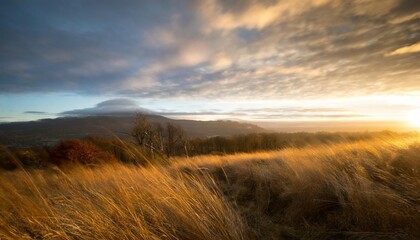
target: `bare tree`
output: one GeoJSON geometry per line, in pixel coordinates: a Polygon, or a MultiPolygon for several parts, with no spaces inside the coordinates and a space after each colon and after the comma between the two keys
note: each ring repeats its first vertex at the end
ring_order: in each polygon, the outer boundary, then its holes
{"type": "Polygon", "coordinates": [[[154,153],[155,151],[159,151],[159,147],[158,140],[159,139],[158,132],[155,127],[149,121],[146,116],[140,113],[138,113],[135,119],[134,126],[131,132],[131,135],[135,140],[138,145],[146,148],[149,149],[151,153],[154,153]]]}
{"type": "Polygon", "coordinates": [[[166,123],[166,126],[164,127],[159,123],[154,124],[150,123],[146,116],[142,114],[137,114],[135,120],[134,126],[132,130],[131,135],[139,146],[149,149],[151,153],[156,152],[161,154],[164,153],[169,157],[170,156],[178,155],[185,151],[185,153],[188,157],[187,144],[187,139],[185,131],[180,127],[170,123],[166,123]]]}
{"type": "Polygon", "coordinates": [[[176,155],[178,153],[185,150],[187,157],[188,155],[187,148],[187,139],[185,131],[180,127],[172,124],[171,123],[167,123],[166,127],[167,133],[167,137],[166,152],[168,156],[176,155]]]}

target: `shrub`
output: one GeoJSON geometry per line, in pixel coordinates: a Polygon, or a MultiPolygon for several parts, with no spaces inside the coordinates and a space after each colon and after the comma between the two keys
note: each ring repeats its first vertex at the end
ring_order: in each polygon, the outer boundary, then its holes
{"type": "Polygon", "coordinates": [[[57,165],[77,163],[86,164],[88,165],[102,163],[100,162],[116,161],[115,157],[110,153],[103,150],[91,142],[87,141],[72,139],[74,140],[68,140],[62,141],[51,151],[50,156],[50,161],[57,165]]]}

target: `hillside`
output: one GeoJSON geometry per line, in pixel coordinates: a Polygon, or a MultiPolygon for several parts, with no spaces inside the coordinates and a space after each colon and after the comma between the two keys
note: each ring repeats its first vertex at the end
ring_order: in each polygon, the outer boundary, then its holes
{"type": "MultiPolygon", "coordinates": [[[[134,115],[119,115],[113,116],[108,116],[67,117],[52,119],[45,119],[37,121],[6,123],[0,124],[0,144],[12,146],[29,146],[45,144],[49,145],[63,139],[83,137],[87,135],[115,135],[121,138],[125,138],[133,126],[134,120],[134,115]]],[[[147,115],[150,122],[164,124],[168,122],[183,128],[189,137],[229,136],[239,134],[244,134],[258,132],[264,132],[265,130],[255,125],[230,121],[208,121],[178,120],[172,119],[157,115],[147,115]]]]}
{"type": "Polygon", "coordinates": [[[77,165],[63,169],[53,168],[29,171],[0,172],[0,238],[11,239],[99,239],[114,239],[122,237],[126,239],[267,239],[419,239],[420,234],[416,226],[420,226],[420,204],[418,196],[420,189],[420,136],[403,138],[379,138],[366,141],[284,149],[279,151],[219,156],[200,156],[188,159],[175,157],[169,165],[150,165],[143,167],[113,163],[92,167],[77,165]]]}

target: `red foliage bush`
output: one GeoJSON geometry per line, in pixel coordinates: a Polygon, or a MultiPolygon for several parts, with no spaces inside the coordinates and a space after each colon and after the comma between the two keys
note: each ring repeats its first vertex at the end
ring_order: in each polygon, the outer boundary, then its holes
{"type": "Polygon", "coordinates": [[[95,164],[99,163],[112,161],[116,161],[114,155],[101,149],[93,143],[88,141],[76,140],[66,140],[61,142],[50,152],[50,158],[51,162],[58,165],[65,164],[81,163],[82,164],[95,164]]]}

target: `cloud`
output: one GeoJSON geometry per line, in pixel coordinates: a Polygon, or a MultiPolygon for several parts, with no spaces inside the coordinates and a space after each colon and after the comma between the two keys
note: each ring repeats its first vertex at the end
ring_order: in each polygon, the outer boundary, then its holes
{"type": "MultiPolygon", "coordinates": [[[[108,115],[133,115],[134,113],[141,112],[148,114],[160,115],[172,118],[178,118],[182,119],[186,118],[197,119],[231,119],[254,120],[259,120],[263,119],[270,120],[288,120],[293,119],[297,120],[310,119],[347,119],[356,118],[361,119],[369,117],[369,116],[342,108],[314,107],[300,107],[296,106],[284,107],[278,107],[244,108],[236,107],[230,110],[215,109],[209,110],[184,111],[168,110],[152,110],[139,107],[137,103],[131,99],[117,98],[119,99],[111,99],[98,103],[95,107],[89,108],[71,110],[60,113],[61,116],[85,116],[108,115]]],[[[38,113],[35,111],[29,111],[26,113],[38,113]]]]}
{"type": "Polygon", "coordinates": [[[45,115],[49,113],[42,111],[26,111],[22,113],[27,114],[32,114],[41,115],[45,115]]]}
{"type": "Polygon", "coordinates": [[[212,68],[217,71],[220,70],[222,70],[230,67],[233,63],[232,59],[225,54],[223,53],[218,53],[220,54],[216,55],[212,61],[212,68]]]}
{"type": "Polygon", "coordinates": [[[406,54],[420,52],[420,42],[417,42],[417,43],[407,46],[399,48],[387,54],[386,55],[386,56],[390,56],[406,54]]]}
{"type": "Polygon", "coordinates": [[[420,91],[418,80],[419,71],[416,54],[407,54],[418,52],[418,22],[420,6],[411,0],[364,0],[350,1],[340,0],[262,1],[253,0],[239,1],[206,0],[200,1],[128,1],[123,4],[110,1],[77,1],[67,4],[48,2],[22,4],[12,1],[2,1],[0,5],[0,94],[68,92],[89,95],[101,95],[106,94],[130,98],[239,99],[310,99],[385,94],[401,94],[420,91]]]}
{"type": "Polygon", "coordinates": [[[380,1],[362,0],[355,0],[354,3],[354,10],[356,14],[363,15],[368,15],[373,17],[380,16],[381,16],[388,13],[389,11],[398,6],[399,1],[397,0],[384,0],[380,1]]]}
{"type": "Polygon", "coordinates": [[[227,119],[258,120],[264,119],[267,120],[298,120],[309,119],[313,120],[320,119],[355,119],[353,118],[361,119],[370,117],[364,114],[354,112],[349,110],[338,108],[313,108],[291,107],[281,107],[279,108],[251,108],[247,109],[241,108],[235,109],[231,111],[197,111],[193,112],[161,111],[156,113],[165,116],[178,118],[182,118],[207,119],[204,117],[210,117],[210,119],[218,118],[227,119]]]}
{"type": "Polygon", "coordinates": [[[104,101],[99,103],[94,107],[90,108],[78,109],[67,111],[61,113],[58,115],[67,116],[81,116],[102,115],[111,115],[130,114],[138,112],[149,113],[153,112],[147,109],[142,108],[134,101],[130,99],[120,98],[116,98],[118,99],[113,99],[104,101]]]}
{"type": "Polygon", "coordinates": [[[230,30],[238,28],[255,29],[262,29],[274,23],[300,14],[311,9],[312,8],[321,6],[331,1],[328,0],[312,0],[290,1],[274,1],[270,3],[265,3],[262,1],[245,1],[243,4],[247,7],[243,7],[238,10],[236,5],[230,6],[223,6],[223,2],[212,0],[207,0],[205,1],[201,1],[200,9],[200,15],[207,19],[205,20],[210,23],[208,30],[230,30]],[[228,11],[233,9],[238,11],[228,11]],[[224,7],[228,8],[228,10],[224,9],[224,7]]]}

